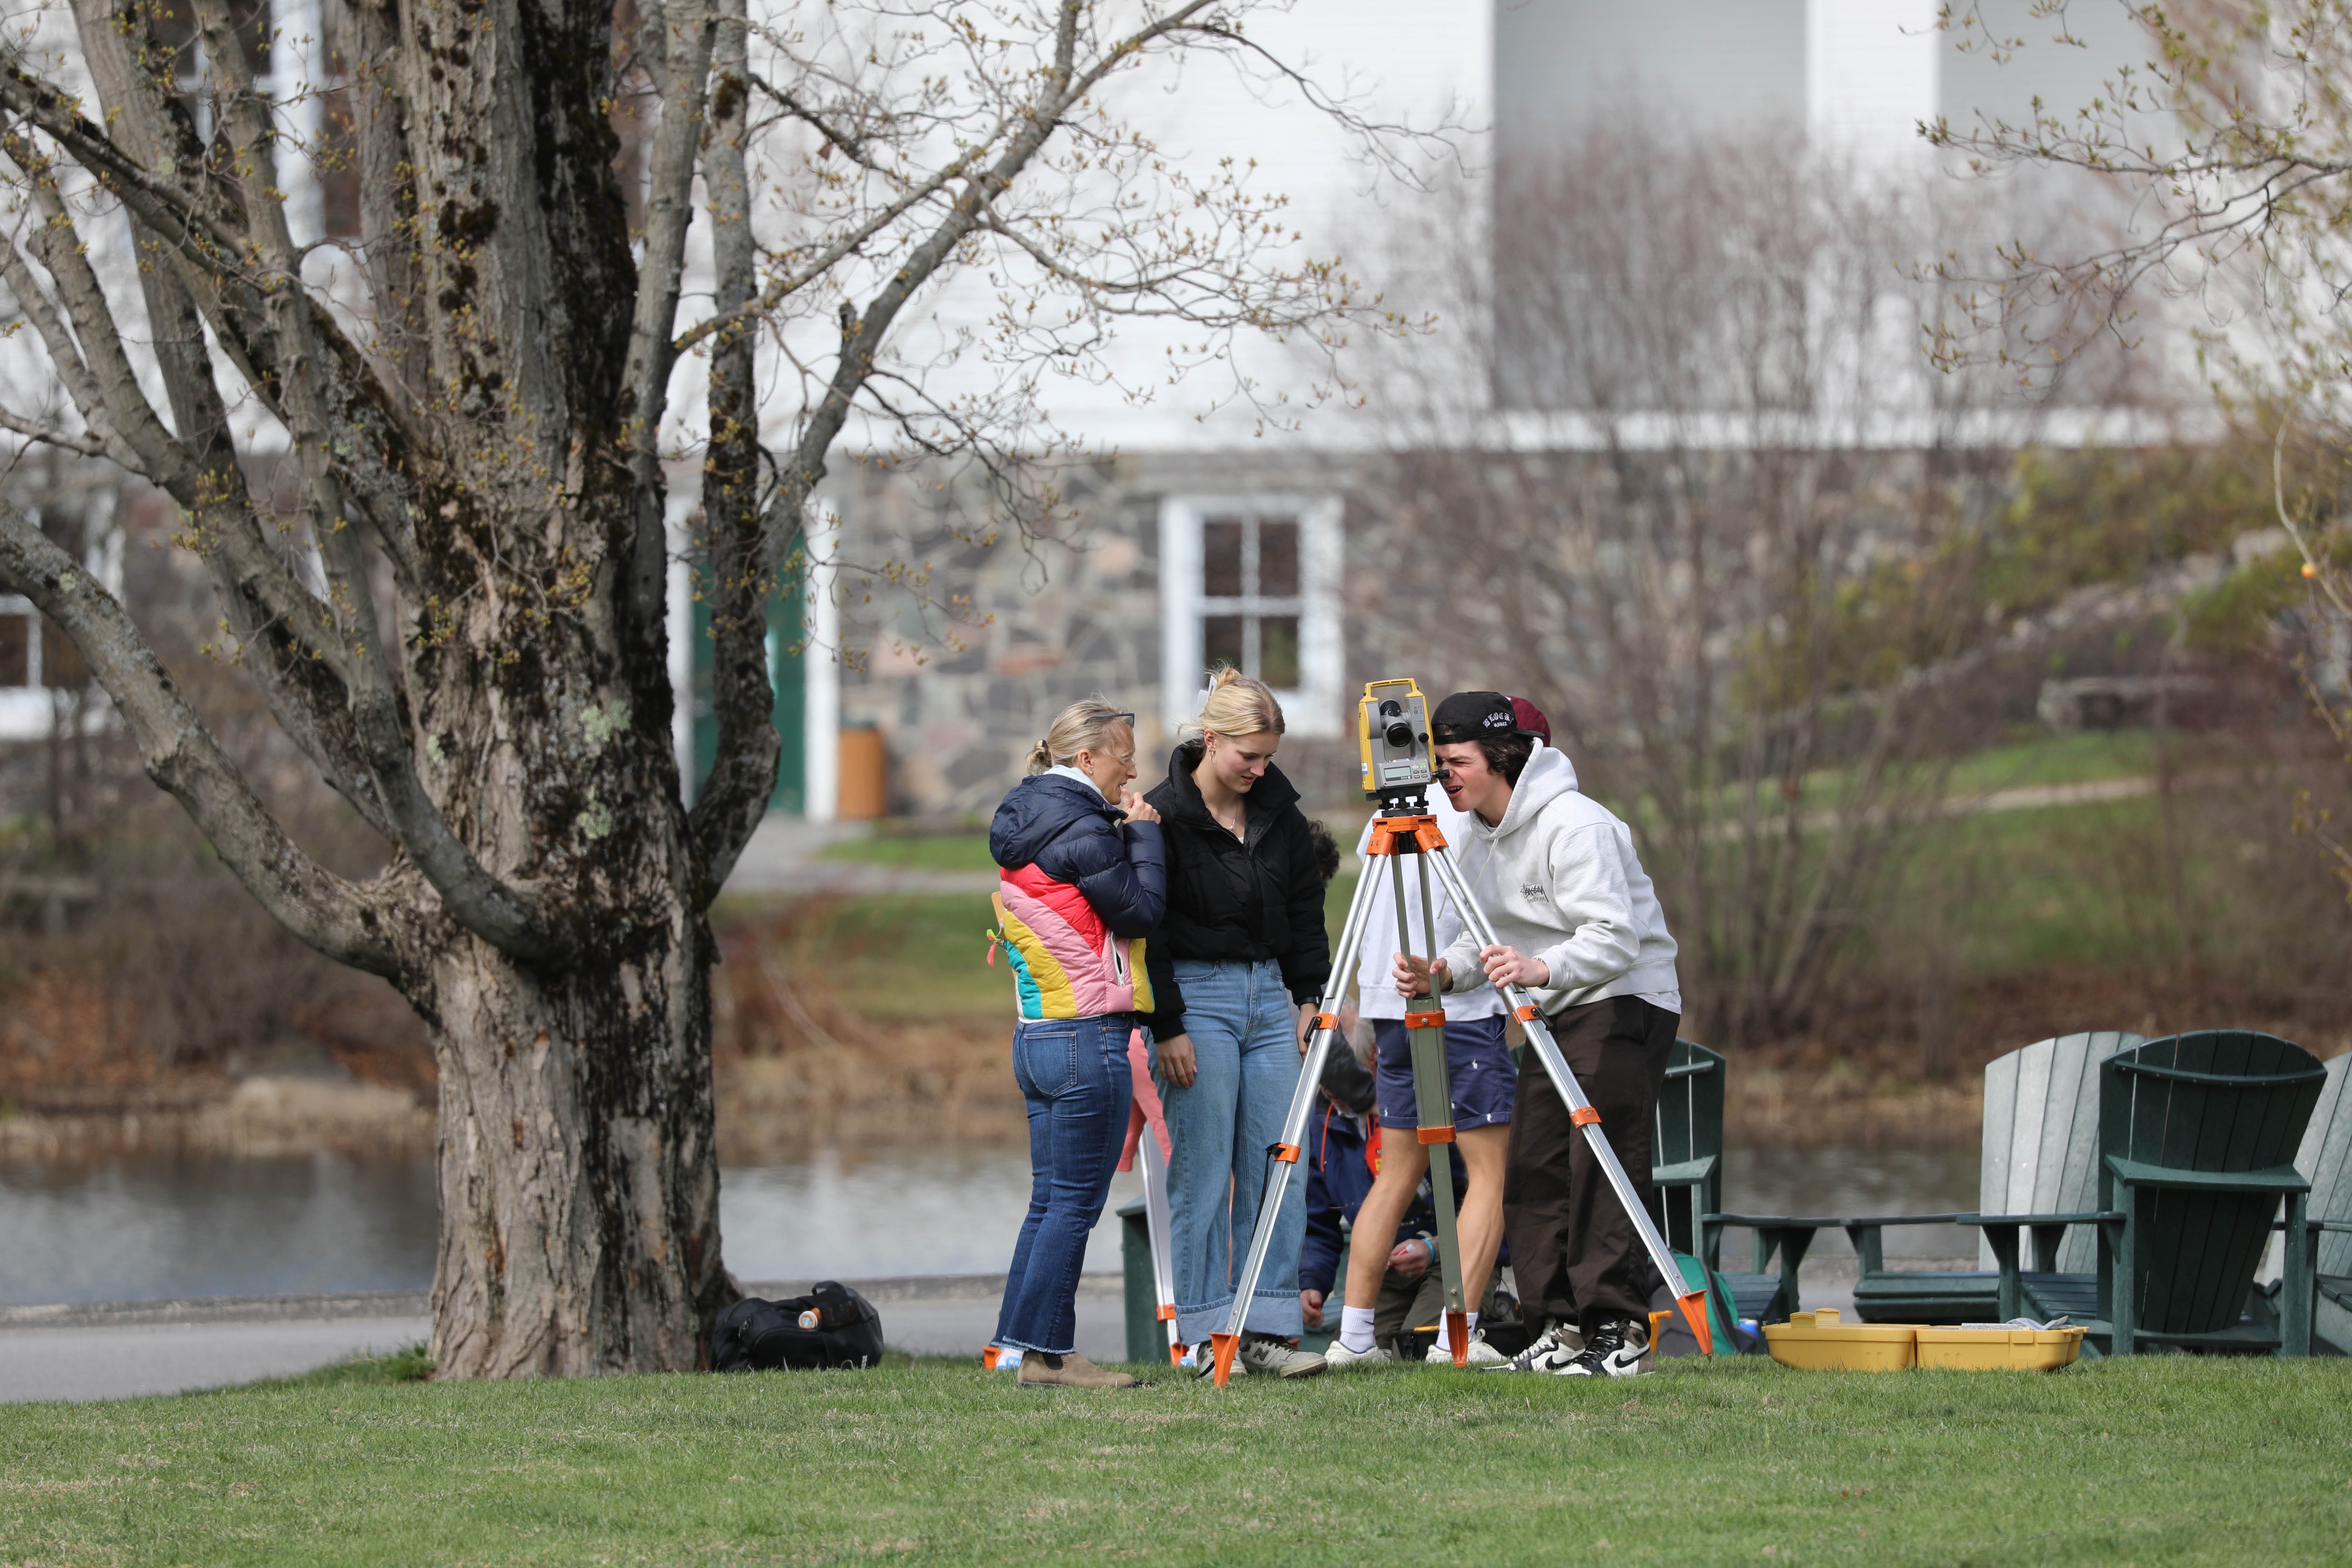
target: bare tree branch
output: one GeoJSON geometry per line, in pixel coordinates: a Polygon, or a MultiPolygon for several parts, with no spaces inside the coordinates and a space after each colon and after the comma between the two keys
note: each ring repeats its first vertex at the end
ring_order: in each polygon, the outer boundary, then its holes
{"type": "Polygon", "coordinates": [[[249,789],[176,688],[122,607],[86,570],[12,507],[0,504],[0,585],[26,597],[66,631],[135,737],[150,776],[177,798],[231,869],[272,915],[303,941],[341,962],[386,976],[399,976],[405,968],[398,918],[360,887],[327,873],[293,844],[249,789]]]}
{"type": "Polygon", "coordinates": [[[692,216],[691,186],[710,72],[714,17],[709,0],[669,0],[646,25],[665,30],[656,81],[663,110],[652,149],[635,306],[621,383],[638,516],[632,567],[637,621],[646,628],[659,627],[663,615],[667,556],[663,497],[658,444],[677,351],[672,340],[682,289],[686,241],[692,216]]]}
{"type": "Polygon", "coordinates": [[[761,549],[759,413],[753,353],[757,320],[737,314],[752,293],[756,254],[745,150],[748,27],[743,0],[720,0],[709,118],[703,159],[718,279],[717,315],[736,321],[713,344],[710,377],[710,431],[702,489],[709,570],[702,590],[712,607],[713,716],[718,728],[717,765],[698,794],[688,823],[704,867],[705,899],[716,896],[773,795],[781,751],[765,651],[768,598],[774,586],[761,549]]]}
{"type": "Polygon", "coordinates": [[[231,140],[275,340],[280,396],[294,437],[294,451],[311,490],[311,521],[331,587],[329,607],[339,622],[340,670],[350,690],[352,721],[376,791],[399,844],[436,890],[453,917],[477,935],[515,957],[538,960],[558,952],[564,942],[527,896],[492,878],[451,829],[417,776],[408,728],[383,650],[374,602],[329,455],[332,439],[319,373],[323,356],[312,335],[319,317],[302,286],[280,196],[274,186],[267,110],[257,95],[225,0],[194,0],[217,85],[215,101],[231,140]]]}

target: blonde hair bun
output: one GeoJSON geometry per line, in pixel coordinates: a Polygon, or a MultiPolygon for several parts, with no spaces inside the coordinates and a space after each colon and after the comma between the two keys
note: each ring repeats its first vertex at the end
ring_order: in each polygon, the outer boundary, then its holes
{"type": "Polygon", "coordinates": [[[1081,752],[1105,750],[1116,730],[1129,727],[1129,717],[1098,695],[1072,704],[1056,715],[1045,738],[1036,742],[1028,754],[1025,772],[1032,776],[1045,773],[1055,766],[1071,764],[1081,752]]]}
{"type": "Polygon", "coordinates": [[[1221,665],[1208,672],[1207,688],[1198,720],[1186,729],[1235,736],[1270,731],[1277,735],[1285,733],[1286,721],[1279,703],[1270,688],[1259,679],[1246,676],[1229,665],[1221,665]]]}

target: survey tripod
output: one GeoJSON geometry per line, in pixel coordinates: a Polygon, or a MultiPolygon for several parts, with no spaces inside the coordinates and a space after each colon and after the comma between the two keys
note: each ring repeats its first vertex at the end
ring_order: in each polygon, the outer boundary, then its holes
{"type": "MultiPolygon", "coordinates": [[[[1434,946],[1430,873],[1433,868],[1480,949],[1499,945],[1487,918],[1454,863],[1439,824],[1426,810],[1425,794],[1435,770],[1376,760],[1373,725],[1402,697],[1383,701],[1373,694],[1411,681],[1372,682],[1365,697],[1366,783],[1378,808],[1365,852],[1369,864],[1355,890],[1279,1142],[1269,1150],[1271,1169],[1225,1330],[1211,1334],[1214,1382],[1225,1385],[1272,1239],[1276,1220],[1298,1162],[1321,1073],[1339,1032],[1338,1008],[1368,931],[1378,863],[1385,859],[1398,921],[1399,952],[1413,952],[1405,897],[1404,860],[1414,859],[1423,932],[1434,946]]],[[[1684,1292],[1681,1269],[1603,1132],[1599,1116],[1565,1061],[1529,991],[1513,984],[1501,988],[1528,1042],[1664,1280],[1668,1281],[1703,1355],[1713,1352],[1703,1289],[1684,1292]]],[[[1454,1142],[1444,1039],[1444,1014],[1434,994],[1408,1002],[1407,1018],[1421,1144],[1433,1146],[1454,1142]]],[[[1433,1149],[1428,1164],[1444,1287],[1446,1336],[1456,1368],[1467,1365],[1468,1337],[1451,1163],[1433,1149]]],[[[1391,745],[1400,759],[1412,749],[1401,735],[1410,720],[1390,725],[1391,745]]],[[[1421,712],[1420,694],[1412,690],[1412,714],[1421,712]]],[[[1423,756],[1429,744],[1424,729],[1417,738],[1423,756]]]]}

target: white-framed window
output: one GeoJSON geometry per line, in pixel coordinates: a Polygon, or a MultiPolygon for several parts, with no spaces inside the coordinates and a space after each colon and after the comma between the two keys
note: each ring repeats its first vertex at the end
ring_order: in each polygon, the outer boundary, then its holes
{"type": "MultiPolygon", "coordinates": [[[[54,694],[88,690],[91,680],[83,660],[61,628],[45,619],[27,598],[0,593],[0,740],[33,740],[47,736],[58,721],[54,694]]],[[[96,492],[70,502],[27,509],[28,513],[54,541],[80,557],[92,574],[111,591],[119,591],[121,562],[110,493],[96,492]]]]}
{"type": "Polygon", "coordinates": [[[1243,496],[1175,496],[1162,500],[1160,513],[1163,712],[1170,728],[1194,719],[1206,669],[1227,662],[1276,689],[1291,734],[1321,739],[1344,733],[1344,646],[1340,609],[1343,503],[1338,497],[1260,494],[1243,496]]]}

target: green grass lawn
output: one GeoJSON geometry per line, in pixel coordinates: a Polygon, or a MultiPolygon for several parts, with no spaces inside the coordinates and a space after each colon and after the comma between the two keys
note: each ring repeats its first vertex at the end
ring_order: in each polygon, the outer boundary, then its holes
{"type": "MultiPolygon", "coordinates": [[[[2024,742],[1990,748],[1965,757],[1954,764],[1950,779],[1952,790],[1958,795],[1987,794],[2000,790],[2141,775],[2155,770],[2153,734],[2145,729],[2038,736],[2024,742]]],[[[2176,747],[2192,750],[2210,742],[2206,736],[2176,737],[2176,747]]],[[[2177,755],[2174,765],[2184,765],[2189,758],[2177,755]]]]}
{"type": "MultiPolygon", "coordinates": [[[[2152,927],[2169,919],[2168,906],[2150,898],[2134,901],[2113,885],[2114,845],[2139,842],[2156,816],[2157,802],[2141,799],[1956,818],[1929,826],[1906,868],[1906,886],[1930,875],[1968,914],[1963,968],[1971,975],[2000,975],[2053,963],[2098,965],[2139,961],[2150,949],[2152,927]]],[[[995,920],[985,894],[874,894],[837,900],[824,912],[826,940],[806,961],[822,963],[844,997],[860,1013],[881,1023],[1004,1013],[1012,984],[1003,966],[988,967],[982,934],[995,920]]],[[[1335,942],[1357,879],[1352,865],[1326,891],[1327,922],[1335,942]]],[[[1914,891],[1898,902],[1916,902],[1926,894],[1914,891]]]]}
{"type": "Polygon", "coordinates": [[[833,844],[820,852],[823,859],[868,864],[906,870],[991,872],[997,869],[989,849],[986,829],[969,831],[904,834],[884,833],[833,844]]]}
{"type": "Polygon", "coordinates": [[[930,1018],[1010,1015],[1013,984],[1003,960],[990,967],[986,937],[996,918],[988,894],[887,894],[840,900],[824,912],[825,941],[810,954],[810,962],[821,963],[843,999],[863,1016],[883,1022],[918,1021],[930,1018]]]}
{"type": "MultiPolygon", "coordinates": [[[[1962,973],[1980,978],[2049,965],[2110,966],[2143,964],[2169,941],[2170,905],[2141,885],[2150,878],[2131,858],[2145,849],[2159,808],[2154,800],[2137,799],[1960,817],[1929,826],[1906,862],[1899,910],[1938,900],[1965,913],[1962,973]]],[[[987,968],[979,935],[994,919],[983,894],[908,894],[843,900],[830,912],[840,940],[824,956],[847,984],[844,992],[863,1013],[883,1021],[1003,1012],[1010,986],[1003,970],[987,968]]],[[[2144,773],[2153,766],[2152,738],[2142,730],[2037,738],[1978,752],[1955,765],[1951,789],[1959,795],[2144,773]]],[[[834,847],[829,855],[927,870],[985,870],[991,866],[983,833],[875,837],[834,847]]],[[[1356,880],[1351,861],[1327,892],[1328,921],[1335,940],[1356,880]]],[[[1326,815],[1344,844],[1351,844],[1360,819],[1334,811],[1326,815]]],[[[2191,839],[2192,859],[2223,853],[2227,847],[2191,839]]],[[[2184,751],[2176,765],[2193,772],[2200,758],[2184,751]]],[[[1814,783],[1826,793],[1836,781],[1824,774],[1814,783]]]]}
{"type": "Polygon", "coordinates": [[[1207,1563],[2341,1563],[2352,1535],[2351,1363],[2144,1359],[2044,1376],[1918,1373],[1877,1376],[1794,1373],[1764,1362],[1671,1366],[1637,1384],[1405,1370],[1216,1389],[1172,1378],[1129,1394],[1020,1393],[1004,1375],[936,1362],[867,1372],[435,1385],[315,1379],[171,1399],[0,1407],[0,1558],[16,1564],[1073,1563],[1114,1560],[1207,1563]]]}
{"type": "MultiPolygon", "coordinates": [[[[841,900],[826,912],[826,943],[810,961],[820,962],[845,1001],[863,1016],[883,1023],[1006,1013],[1011,1005],[1012,980],[1002,961],[991,968],[982,934],[995,923],[988,897],[977,894],[888,894],[841,900]]],[[[1351,871],[1336,879],[1327,896],[1327,916],[1335,941],[1356,880],[1351,871]]]]}

